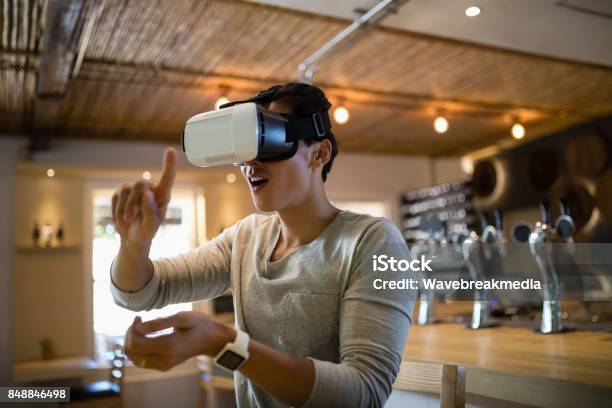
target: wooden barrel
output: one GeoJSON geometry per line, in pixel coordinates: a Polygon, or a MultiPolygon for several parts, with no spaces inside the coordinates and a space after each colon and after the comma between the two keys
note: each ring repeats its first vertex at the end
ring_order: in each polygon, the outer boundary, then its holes
{"type": "Polygon", "coordinates": [[[604,218],[609,221],[612,221],[612,169],[608,169],[602,176],[599,180],[597,184],[595,198],[595,202],[601,213],[604,218]]]}
{"type": "Polygon", "coordinates": [[[494,192],[497,182],[497,171],[493,162],[489,158],[476,163],[473,174],[472,187],[476,196],[484,198],[489,196],[494,192]]]}
{"type": "Polygon", "coordinates": [[[555,183],[559,175],[560,171],[559,161],[556,150],[552,148],[542,148],[531,153],[528,166],[528,178],[533,188],[538,191],[548,191],[555,183]]]}
{"type": "Polygon", "coordinates": [[[609,148],[607,140],[600,134],[593,131],[587,133],[575,136],[567,145],[565,151],[565,160],[568,171],[572,174],[581,176],[592,177],[598,175],[606,168],[609,158],[609,148]]]}
{"type": "MultiPolygon", "coordinates": [[[[573,219],[576,226],[576,230],[578,231],[587,224],[591,217],[595,206],[595,200],[587,188],[577,181],[573,181],[554,194],[554,199],[557,204],[562,199],[567,199],[570,207],[570,214],[573,219]]],[[[559,210],[558,208],[553,208],[553,214],[557,215],[559,210]]]]}

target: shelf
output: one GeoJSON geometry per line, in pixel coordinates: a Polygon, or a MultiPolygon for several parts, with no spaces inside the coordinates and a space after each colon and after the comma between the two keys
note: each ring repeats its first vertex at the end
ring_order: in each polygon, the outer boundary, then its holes
{"type": "Polygon", "coordinates": [[[81,249],[81,245],[66,245],[45,247],[28,245],[16,245],[15,248],[17,252],[22,253],[48,253],[71,252],[75,252],[81,249]]]}

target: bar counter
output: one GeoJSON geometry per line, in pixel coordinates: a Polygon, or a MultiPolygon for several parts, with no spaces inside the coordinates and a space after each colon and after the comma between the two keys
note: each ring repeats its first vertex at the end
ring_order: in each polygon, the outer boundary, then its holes
{"type": "Polygon", "coordinates": [[[404,359],[463,365],[466,370],[466,392],[491,398],[540,407],[612,407],[612,333],[588,331],[577,331],[568,333],[543,335],[535,333],[528,328],[500,327],[477,330],[466,329],[464,324],[440,323],[426,326],[412,325],[404,352],[404,359]]]}

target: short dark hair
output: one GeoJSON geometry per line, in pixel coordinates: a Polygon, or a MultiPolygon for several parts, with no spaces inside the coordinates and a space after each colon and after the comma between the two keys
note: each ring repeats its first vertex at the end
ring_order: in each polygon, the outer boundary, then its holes
{"type": "MultiPolygon", "coordinates": [[[[268,107],[271,102],[275,102],[280,103],[288,108],[293,116],[300,117],[312,114],[318,112],[327,112],[332,106],[322,90],[315,86],[304,83],[288,83],[283,85],[277,85],[268,89],[275,91],[269,100],[268,107]]],[[[325,183],[328,174],[332,167],[334,159],[338,153],[338,148],[336,139],[332,131],[325,137],[330,141],[332,148],[330,160],[324,166],[322,170],[322,178],[325,183]]],[[[312,138],[302,139],[307,146],[311,146],[315,141],[314,134],[312,138]]]]}

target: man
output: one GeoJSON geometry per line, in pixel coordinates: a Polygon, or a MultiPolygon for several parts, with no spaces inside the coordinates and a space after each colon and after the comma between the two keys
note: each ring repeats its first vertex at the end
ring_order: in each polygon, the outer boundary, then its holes
{"type": "MultiPolygon", "coordinates": [[[[337,152],[335,136],[329,131],[324,138],[303,138],[294,156],[278,161],[266,162],[255,160],[242,163],[241,170],[248,183],[256,209],[273,215],[254,214],[240,221],[203,246],[181,256],[153,261],[148,258],[151,242],[165,214],[175,173],[175,150],[166,150],[161,180],[157,185],[140,182],[122,185],[113,197],[113,214],[116,228],[121,237],[121,247],[112,268],[112,292],[117,304],[132,310],[160,308],[168,304],[187,302],[216,297],[232,288],[236,317],[234,328],[193,312],[182,312],[173,316],[144,323],[137,317],[127,333],[126,352],[132,361],[148,368],[166,370],[191,357],[204,354],[216,358],[218,365],[235,370],[236,393],[239,406],[283,407],[287,406],[380,407],[385,404],[398,371],[410,322],[415,292],[403,290],[378,290],[373,287],[374,278],[404,279],[407,273],[397,271],[375,272],[372,266],[373,256],[384,254],[399,259],[409,259],[407,246],[397,228],[388,220],[339,210],[327,199],[324,184],[337,152]],[[146,334],[169,328],[175,329],[172,333],[152,338],[146,334]]],[[[296,119],[319,112],[326,115],[331,105],[320,88],[304,84],[292,83],[271,88],[268,99],[258,102],[271,110],[296,119]]]]}

